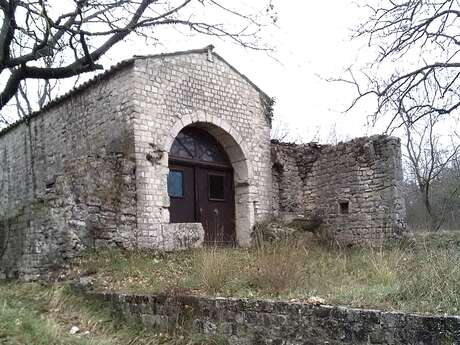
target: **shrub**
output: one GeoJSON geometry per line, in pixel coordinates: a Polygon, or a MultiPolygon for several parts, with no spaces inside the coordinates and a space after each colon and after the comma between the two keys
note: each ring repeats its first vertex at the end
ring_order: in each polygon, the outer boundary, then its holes
{"type": "Polygon", "coordinates": [[[252,235],[253,241],[256,247],[262,247],[265,245],[280,241],[287,242],[302,242],[302,244],[306,246],[319,241],[317,240],[322,240],[321,236],[325,234],[325,229],[322,225],[322,221],[318,216],[310,219],[296,219],[287,223],[283,221],[274,219],[274,220],[256,223],[253,230],[252,235]]]}
{"type": "Polygon", "coordinates": [[[267,221],[255,223],[252,235],[254,243],[257,247],[261,247],[269,243],[280,241],[285,241],[291,238],[297,230],[297,229],[287,226],[284,222],[276,220],[267,221]]]}

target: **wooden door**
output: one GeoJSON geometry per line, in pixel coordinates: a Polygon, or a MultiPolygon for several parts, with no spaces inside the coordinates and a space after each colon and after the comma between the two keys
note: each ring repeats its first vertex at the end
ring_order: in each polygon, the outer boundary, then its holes
{"type": "Polygon", "coordinates": [[[233,244],[236,238],[235,233],[235,215],[233,177],[233,170],[227,155],[216,139],[202,129],[193,127],[186,127],[178,135],[172,145],[169,156],[169,164],[170,172],[168,176],[168,191],[170,198],[170,223],[189,222],[201,222],[205,232],[205,244],[233,244]]]}
{"type": "Polygon", "coordinates": [[[168,177],[168,191],[170,198],[170,223],[177,223],[196,222],[195,193],[195,173],[193,167],[182,165],[170,165],[170,171],[168,177]]]}
{"type": "Polygon", "coordinates": [[[202,223],[205,230],[205,243],[215,245],[232,245],[235,241],[235,233],[233,185],[233,175],[231,171],[219,170],[208,168],[199,168],[197,176],[198,196],[199,203],[198,207],[199,221],[202,223]]]}

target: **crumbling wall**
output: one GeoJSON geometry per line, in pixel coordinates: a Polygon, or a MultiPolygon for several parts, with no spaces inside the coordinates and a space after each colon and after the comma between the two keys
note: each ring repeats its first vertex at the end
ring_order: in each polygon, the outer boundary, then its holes
{"type": "Polygon", "coordinates": [[[402,172],[400,142],[398,138],[387,136],[373,136],[355,139],[335,146],[310,144],[300,145],[272,142],[273,177],[274,185],[274,203],[279,202],[274,211],[275,215],[283,217],[299,217],[320,219],[336,240],[345,243],[360,243],[398,237],[404,229],[405,209],[401,192],[402,172]]]}
{"type": "Polygon", "coordinates": [[[180,326],[203,334],[224,337],[230,345],[251,344],[273,344],[296,345],[324,344],[337,345],[404,345],[408,344],[427,345],[455,345],[460,343],[460,317],[451,315],[424,315],[316,304],[301,300],[281,301],[232,298],[173,295],[151,295],[87,292],[88,296],[105,302],[112,308],[113,312],[150,329],[154,327],[168,329],[180,326]]]}
{"type": "Polygon", "coordinates": [[[271,143],[271,157],[273,165],[272,169],[273,197],[273,213],[276,218],[283,218],[302,217],[305,213],[305,205],[304,188],[306,179],[314,164],[320,156],[320,148],[317,144],[311,143],[298,145],[290,143],[284,143],[274,140],[271,143]]]}
{"type": "Polygon", "coordinates": [[[135,241],[136,215],[135,172],[133,134],[128,122],[132,109],[130,102],[130,82],[128,70],[121,71],[111,79],[103,78],[58,102],[53,103],[46,109],[0,132],[0,277],[16,277],[32,279],[56,266],[60,266],[86,248],[104,246],[129,246],[135,241]]]}

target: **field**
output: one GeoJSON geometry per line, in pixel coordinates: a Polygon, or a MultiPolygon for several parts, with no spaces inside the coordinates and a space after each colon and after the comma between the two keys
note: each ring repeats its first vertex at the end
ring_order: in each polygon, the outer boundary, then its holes
{"type": "Polygon", "coordinates": [[[296,242],[279,242],[252,249],[233,249],[213,248],[177,253],[162,253],[147,251],[102,251],[89,253],[79,260],[72,272],[73,276],[90,275],[95,279],[95,288],[134,292],[164,292],[257,298],[294,299],[302,300],[317,299],[325,303],[426,313],[460,314],[460,232],[430,235],[420,235],[414,240],[389,247],[373,248],[330,248],[314,244],[308,245],[296,242]]]}
{"type": "Polygon", "coordinates": [[[112,250],[88,252],[65,273],[68,281],[46,285],[35,283],[0,283],[0,344],[23,345],[29,344],[42,345],[103,345],[108,344],[175,345],[225,344],[225,340],[204,338],[179,327],[171,333],[166,334],[156,330],[146,331],[131,323],[113,316],[104,305],[73,294],[69,288],[69,281],[84,276],[90,276],[96,290],[107,289],[130,292],[168,292],[172,293],[300,300],[312,300],[323,303],[427,313],[460,314],[460,232],[442,234],[418,235],[416,240],[379,248],[331,248],[314,243],[308,244],[292,241],[267,244],[251,249],[212,248],[176,253],[165,253],[149,251],[120,251],[112,250]],[[78,330],[72,335],[72,328],[78,330]]]}

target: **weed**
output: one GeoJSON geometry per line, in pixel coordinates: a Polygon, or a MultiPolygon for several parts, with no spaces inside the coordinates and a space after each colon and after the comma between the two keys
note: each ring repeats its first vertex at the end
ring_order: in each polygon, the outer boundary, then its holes
{"type": "Polygon", "coordinates": [[[272,294],[279,294],[288,290],[294,290],[300,287],[304,273],[304,265],[306,253],[303,247],[295,243],[283,241],[277,242],[271,245],[266,245],[258,249],[254,257],[254,263],[248,272],[249,278],[249,282],[253,288],[264,290],[272,294]]]}
{"type": "Polygon", "coordinates": [[[231,280],[234,269],[235,269],[226,250],[220,250],[217,248],[211,248],[198,251],[194,254],[193,261],[193,268],[200,284],[208,291],[212,293],[216,293],[223,290],[224,286],[231,280]]]}

